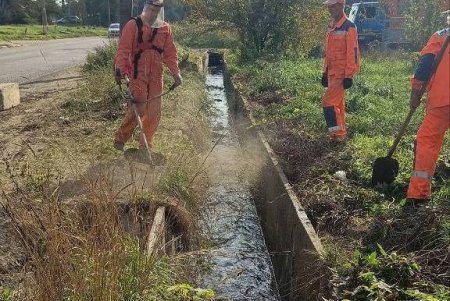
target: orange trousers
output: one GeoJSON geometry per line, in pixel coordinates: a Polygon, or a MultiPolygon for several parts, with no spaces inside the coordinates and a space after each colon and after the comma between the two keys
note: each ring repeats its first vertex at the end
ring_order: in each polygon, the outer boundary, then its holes
{"type": "MultiPolygon", "coordinates": [[[[153,137],[159,125],[161,116],[162,100],[161,98],[152,99],[151,101],[146,101],[153,97],[161,94],[163,90],[163,79],[161,78],[153,79],[155,78],[150,78],[146,81],[139,78],[131,81],[129,86],[132,94],[135,99],[138,113],[142,120],[144,133],[150,148],[153,148],[153,137]]],[[[119,142],[126,143],[131,137],[138,123],[133,110],[129,105],[125,116],[120,126],[115,135],[115,140],[119,142]]],[[[142,133],[139,140],[140,145],[144,146],[145,144],[142,133]]]]}
{"type": "Polygon", "coordinates": [[[333,139],[346,138],[347,134],[346,128],[345,95],[345,91],[343,86],[343,82],[344,78],[342,77],[328,76],[328,87],[322,99],[322,104],[324,115],[327,125],[330,136],[333,139]]]}
{"type": "Polygon", "coordinates": [[[415,159],[414,170],[407,193],[407,197],[413,199],[429,199],[431,196],[431,182],[435,172],[436,165],[443,142],[446,131],[450,128],[450,106],[428,109],[426,115],[418,131],[416,140],[415,159]]]}

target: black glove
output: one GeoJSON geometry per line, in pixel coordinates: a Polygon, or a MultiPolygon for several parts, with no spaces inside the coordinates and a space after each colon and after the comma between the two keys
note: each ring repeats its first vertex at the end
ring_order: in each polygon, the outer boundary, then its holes
{"type": "Polygon", "coordinates": [[[321,81],[322,86],[324,87],[328,87],[328,77],[327,73],[323,73],[321,81]]]}
{"type": "Polygon", "coordinates": [[[343,81],[343,85],[344,89],[348,89],[352,87],[353,85],[353,79],[351,78],[345,78],[343,81]]]}

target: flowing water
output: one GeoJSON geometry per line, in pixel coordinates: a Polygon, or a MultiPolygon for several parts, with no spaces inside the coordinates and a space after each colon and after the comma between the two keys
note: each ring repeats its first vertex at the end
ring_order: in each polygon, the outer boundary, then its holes
{"type": "Polygon", "coordinates": [[[234,126],[233,114],[229,108],[229,104],[224,86],[224,80],[223,71],[218,68],[210,68],[206,81],[208,95],[214,113],[211,119],[216,138],[215,147],[208,160],[209,172],[211,183],[208,193],[208,200],[203,218],[203,227],[212,244],[209,254],[211,269],[201,280],[202,286],[213,288],[220,299],[225,300],[280,300],[275,284],[270,257],[266,246],[249,185],[244,181],[240,175],[243,159],[237,135],[234,126]]]}

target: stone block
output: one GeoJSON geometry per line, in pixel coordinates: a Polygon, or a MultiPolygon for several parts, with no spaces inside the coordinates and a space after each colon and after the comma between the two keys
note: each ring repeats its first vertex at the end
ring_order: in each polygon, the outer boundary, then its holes
{"type": "Polygon", "coordinates": [[[16,83],[0,83],[0,111],[6,110],[16,106],[20,104],[20,98],[19,85],[16,83]]]}

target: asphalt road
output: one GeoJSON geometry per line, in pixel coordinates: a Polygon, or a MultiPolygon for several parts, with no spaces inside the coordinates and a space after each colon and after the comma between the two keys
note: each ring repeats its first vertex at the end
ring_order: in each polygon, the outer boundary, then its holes
{"type": "Polygon", "coordinates": [[[108,43],[108,39],[97,37],[90,37],[88,38],[76,38],[46,41],[37,41],[23,42],[21,47],[6,48],[0,49],[0,83],[15,82],[20,84],[38,80],[43,77],[53,73],[58,72],[66,68],[73,67],[84,63],[88,53],[93,51],[95,47],[103,45],[108,43]]]}

